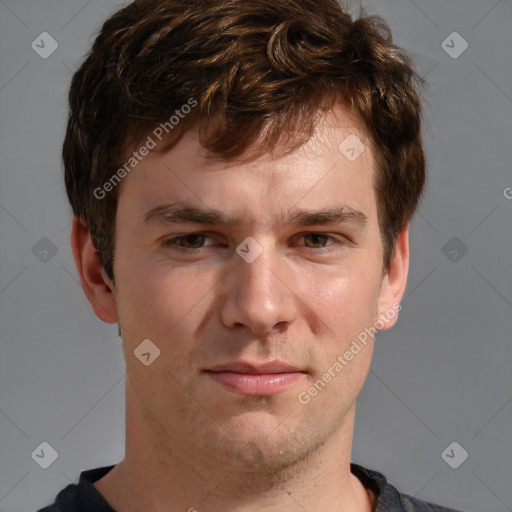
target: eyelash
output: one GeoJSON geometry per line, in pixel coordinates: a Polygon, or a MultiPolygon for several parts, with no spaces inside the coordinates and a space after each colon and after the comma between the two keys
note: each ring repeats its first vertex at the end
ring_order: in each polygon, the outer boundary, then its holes
{"type": "MultiPolygon", "coordinates": [[[[162,245],[166,248],[172,247],[173,250],[186,253],[194,252],[198,252],[209,246],[205,246],[197,248],[185,248],[175,244],[175,242],[193,236],[202,236],[208,238],[213,238],[204,233],[199,232],[197,233],[190,233],[182,235],[169,239],[163,240],[162,245]]],[[[317,248],[313,248],[305,246],[304,247],[314,250],[320,253],[327,253],[337,249],[335,245],[343,245],[347,242],[342,239],[322,232],[308,232],[299,235],[301,238],[313,235],[319,235],[328,239],[331,239],[337,242],[325,247],[317,248]]]]}

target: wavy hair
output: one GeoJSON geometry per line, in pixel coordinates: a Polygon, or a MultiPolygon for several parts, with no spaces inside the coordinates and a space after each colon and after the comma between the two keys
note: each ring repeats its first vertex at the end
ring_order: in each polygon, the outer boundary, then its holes
{"type": "Polygon", "coordinates": [[[193,126],[200,126],[200,142],[215,158],[226,161],[255,157],[273,150],[284,137],[287,151],[293,151],[311,138],[320,114],[342,103],[361,120],[369,136],[377,168],[374,182],[384,256],[384,269],[388,268],[397,235],[409,222],[421,197],[425,180],[425,160],[421,138],[422,104],[419,91],[424,82],[414,70],[406,52],[393,44],[389,27],[381,17],[366,15],[362,9],[355,19],[335,0],[136,0],[112,16],[105,22],[84,62],[73,76],[69,94],[69,116],[63,149],[66,191],[74,214],[86,222],[107,275],[113,280],[115,219],[120,186],[98,201],[93,191],[104,184],[122,164],[129,148],[160,123],[164,122],[192,97],[198,104],[174,129],[169,149],[193,126]]]}

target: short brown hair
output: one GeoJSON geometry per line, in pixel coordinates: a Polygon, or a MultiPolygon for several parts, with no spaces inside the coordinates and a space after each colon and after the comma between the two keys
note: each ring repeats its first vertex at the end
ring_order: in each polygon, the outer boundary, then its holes
{"type": "Polygon", "coordinates": [[[407,54],[393,43],[389,26],[379,17],[366,15],[363,10],[355,19],[334,0],[136,0],[105,21],[85,61],[73,77],[69,95],[70,111],[63,151],[66,190],[75,215],[86,222],[107,275],[113,280],[114,237],[118,186],[99,201],[94,192],[113,176],[133,144],[160,123],[168,121],[178,108],[194,97],[197,106],[175,126],[172,146],[194,125],[200,126],[200,142],[220,160],[229,161],[247,153],[261,135],[265,134],[253,157],[272,151],[284,135],[290,152],[308,141],[313,134],[319,112],[325,112],[337,104],[344,104],[362,121],[369,135],[377,167],[375,185],[385,271],[389,265],[397,235],[409,223],[421,197],[425,180],[425,160],[421,139],[422,108],[418,86],[425,83],[414,70],[407,54]]]}

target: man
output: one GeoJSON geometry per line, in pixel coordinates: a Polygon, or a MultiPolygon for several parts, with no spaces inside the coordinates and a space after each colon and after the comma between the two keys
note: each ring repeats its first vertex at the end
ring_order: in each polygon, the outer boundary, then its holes
{"type": "Polygon", "coordinates": [[[335,0],[163,0],[137,0],[107,19],[88,57],[73,79],[70,94],[70,116],[63,150],[66,186],[74,216],[71,240],[81,285],[96,315],[105,322],[118,323],[126,361],[126,454],[117,465],[82,472],[79,484],[66,487],[44,511],[188,512],[335,510],[339,512],[451,511],[398,492],[382,474],[350,462],[356,401],[368,373],[376,331],[394,326],[407,280],[409,257],[408,227],[425,185],[425,162],[421,139],[419,82],[404,52],[393,45],[384,21],[362,15],[354,21],[335,0]]]}

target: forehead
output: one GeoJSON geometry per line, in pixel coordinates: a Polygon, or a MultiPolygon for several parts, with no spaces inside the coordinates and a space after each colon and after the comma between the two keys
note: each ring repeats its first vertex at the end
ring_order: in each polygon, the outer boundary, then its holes
{"type": "MultiPolygon", "coordinates": [[[[297,134],[282,133],[279,143],[273,148],[272,155],[267,153],[254,161],[247,163],[247,167],[266,167],[269,171],[273,168],[281,169],[303,163],[320,160],[329,162],[333,164],[342,163],[346,160],[354,163],[363,152],[369,165],[373,167],[373,156],[370,150],[371,141],[360,119],[343,105],[339,104],[319,117],[312,134],[308,141],[293,152],[289,152],[289,141],[294,141],[292,136],[297,134]],[[345,158],[341,161],[340,156],[345,158]]],[[[213,169],[228,168],[232,166],[236,166],[236,162],[218,162],[213,158],[206,162],[207,167],[213,169]]],[[[262,141],[266,133],[265,128],[255,144],[256,147],[262,141]]],[[[205,150],[203,156],[209,156],[205,150]]]]}
{"type": "Polygon", "coordinates": [[[243,163],[239,161],[225,162],[214,159],[200,143],[197,129],[188,131],[178,143],[168,151],[161,151],[158,146],[143,159],[124,181],[120,202],[128,201],[131,207],[139,209],[142,218],[149,209],[175,200],[225,211],[249,214],[252,205],[265,212],[279,211],[280,218],[295,205],[301,209],[335,206],[345,204],[359,210],[367,210],[367,216],[371,217],[375,200],[373,183],[374,171],[374,161],[368,137],[358,120],[343,107],[339,106],[323,116],[316,126],[314,134],[307,143],[290,153],[282,154],[286,147],[286,134],[272,153],[267,153],[252,161],[243,163]]]}

